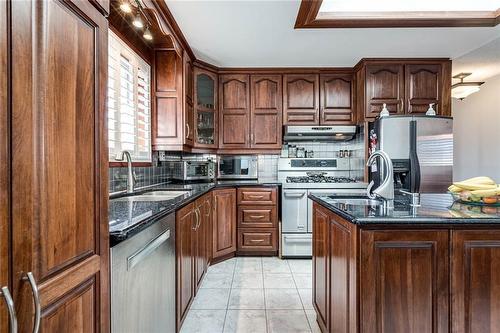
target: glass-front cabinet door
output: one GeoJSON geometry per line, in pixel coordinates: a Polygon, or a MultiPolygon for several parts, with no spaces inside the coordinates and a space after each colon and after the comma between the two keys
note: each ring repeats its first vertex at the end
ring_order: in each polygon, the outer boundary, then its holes
{"type": "Polygon", "coordinates": [[[196,135],[195,140],[195,146],[198,147],[217,148],[217,138],[218,134],[217,129],[217,77],[214,73],[195,67],[195,131],[196,135]]]}

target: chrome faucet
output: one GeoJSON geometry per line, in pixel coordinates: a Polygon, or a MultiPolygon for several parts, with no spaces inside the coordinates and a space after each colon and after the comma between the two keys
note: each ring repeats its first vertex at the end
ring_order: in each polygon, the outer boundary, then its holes
{"type": "Polygon", "coordinates": [[[115,156],[115,160],[120,161],[124,161],[126,157],[128,173],[127,184],[127,193],[134,193],[135,179],[135,178],[132,167],[132,159],[130,153],[125,150],[120,153],[119,153],[115,156]]]}
{"type": "Polygon", "coordinates": [[[380,157],[384,164],[384,171],[386,174],[383,181],[377,188],[372,191],[374,183],[373,179],[368,186],[367,190],[367,194],[371,199],[375,199],[377,197],[381,197],[385,199],[390,201],[394,200],[394,190],[393,169],[393,165],[391,160],[387,154],[384,151],[378,150],[372,153],[368,159],[367,166],[370,167],[374,162],[376,157],[380,157]]]}

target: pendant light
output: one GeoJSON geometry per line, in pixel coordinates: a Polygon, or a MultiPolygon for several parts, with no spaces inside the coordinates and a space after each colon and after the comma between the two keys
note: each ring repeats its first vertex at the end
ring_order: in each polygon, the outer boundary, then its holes
{"type": "Polygon", "coordinates": [[[144,24],[139,14],[138,13],[132,22],[133,25],[137,28],[143,28],[144,26],[144,24]]]}
{"type": "Polygon", "coordinates": [[[153,38],[153,37],[150,31],[149,27],[147,27],[143,35],[144,39],[149,40],[147,41],[151,41],[153,38]]]}
{"type": "Polygon", "coordinates": [[[125,0],[123,0],[120,4],[119,8],[124,12],[127,13],[131,13],[132,11],[132,10],[131,6],[129,2],[125,0]]]}
{"type": "Polygon", "coordinates": [[[473,73],[460,73],[452,77],[455,79],[459,79],[461,82],[452,85],[452,90],[451,94],[453,98],[459,99],[461,100],[465,99],[469,95],[479,91],[481,85],[485,82],[464,82],[464,78],[472,74],[473,73]]]}

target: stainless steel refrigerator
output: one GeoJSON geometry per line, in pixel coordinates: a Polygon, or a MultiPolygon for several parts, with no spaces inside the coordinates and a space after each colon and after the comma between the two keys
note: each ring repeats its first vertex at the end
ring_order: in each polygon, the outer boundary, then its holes
{"type": "MultiPolygon", "coordinates": [[[[370,150],[375,148],[385,151],[392,160],[394,168],[394,181],[396,189],[404,189],[412,192],[429,193],[439,193],[446,192],[447,188],[452,182],[453,154],[453,121],[452,117],[428,116],[417,116],[406,115],[382,117],[375,121],[370,128],[370,150]]],[[[378,168],[372,168],[370,175],[376,184],[382,179],[384,170],[380,170],[380,164],[378,168]]]]}

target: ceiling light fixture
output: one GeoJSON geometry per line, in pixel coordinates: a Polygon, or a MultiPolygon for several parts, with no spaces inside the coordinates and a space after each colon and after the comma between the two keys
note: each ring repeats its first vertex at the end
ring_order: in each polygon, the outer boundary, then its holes
{"type": "Polygon", "coordinates": [[[481,85],[485,82],[463,82],[464,78],[472,74],[473,73],[460,73],[452,77],[455,79],[460,79],[460,82],[452,85],[452,97],[458,99],[462,100],[471,94],[479,91],[481,85]]]}
{"type": "Polygon", "coordinates": [[[133,25],[137,28],[143,28],[144,26],[144,24],[139,14],[138,13],[132,22],[133,25]]]}
{"type": "Polygon", "coordinates": [[[127,1],[122,1],[119,7],[123,12],[127,13],[131,13],[132,11],[132,9],[130,3],[127,1]]]}
{"type": "Polygon", "coordinates": [[[149,41],[153,39],[153,37],[150,31],[149,27],[147,27],[143,35],[144,39],[148,40],[149,41]]]}

